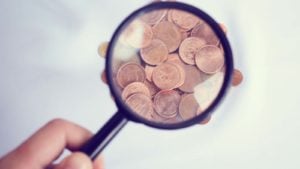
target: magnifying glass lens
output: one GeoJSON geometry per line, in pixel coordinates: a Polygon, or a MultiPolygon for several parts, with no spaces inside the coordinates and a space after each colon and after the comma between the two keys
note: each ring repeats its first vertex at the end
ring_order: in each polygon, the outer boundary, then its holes
{"type": "Polygon", "coordinates": [[[151,10],[146,12],[140,13],[121,27],[115,42],[111,44],[111,62],[110,66],[113,83],[111,84],[116,92],[117,99],[121,99],[123,104],[128,107],[134,115],[149,121],[157,123],[175,124],[184,122],[200,115],[211,105],[218,95],[223,84],[226,69],[224,52],[220,39],[210,25],[201,18],[185,10],[167,8],[169,9],[165,9],[151,10]]]}

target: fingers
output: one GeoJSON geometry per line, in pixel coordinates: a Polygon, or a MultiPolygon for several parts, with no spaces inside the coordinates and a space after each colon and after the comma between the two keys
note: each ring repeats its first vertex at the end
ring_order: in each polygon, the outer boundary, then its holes
{"type": "Polygon", "coordinates": [[[240,85],[242,83],[243,79],[243,74],[237,69],[235,69],[233,73],[232,83],[232,87],[233,85],[234,87],[240,85]]]}
{"type": "Polygon", "coordinates": [[[30,164],[31,168],[44,168],[57,158],[62,152],[66,148],[72,151],[78,150],[80,146],[84,143],[91,137],[91,133],[87,130],[77,125],[67,121],[59,119],[51,121],[39,130],[32,136],[15,150],[11,153],[13,157],[20,161],[25,161],[30,164]]]}
{"type": "Polygon", "coordinates": [[[226,26],[222,23],[219,24],[219,25],[225,34],[229,33],[228,32],[228,30],[226,26]]]}
{"type": "Polygon", "coordinates": [[[100,44],[98,48],[98,55],[104,58],[106,57],[106,54],[108,46],[108,42],[104,42],[100,44]]]}
{"type": "MultiPolygon", "coordinates": [[[[89,157],[82,153],[74,153],[64,159],[61,163],[57,165],[54,169],[93,169],[93,164],[89,157]]],[[[100,169],[99,167],[98,169],[100,169]]]]}

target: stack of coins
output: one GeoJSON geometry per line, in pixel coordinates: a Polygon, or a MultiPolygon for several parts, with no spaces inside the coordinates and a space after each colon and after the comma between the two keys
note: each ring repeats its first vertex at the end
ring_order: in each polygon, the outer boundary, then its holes
{"type": "MultiPolygon", "coordinates": [[[[135,20],[124,30],[119,39],[119,43],[131,49],[135,49],[132,53],[134,61],[128,60],[124,62],[115,61],[122,64],[117,64],[117,68],[113,69],[114,77],[120,91],[120,95],[125,103],[137,114],[149,120],[162,123],[176,123],[190,119],[202,113],[206,107],[201,105],[201,100],[195,95],[197,87],[215,75],[224,72],[224,54],[219,39],[209,25],[199,18],[189,13],[179,10],[171,9],[169,10],[157,10],[144,14],[135,20]]],[[[127,55],[129,53],[121,52],[117,47],[113,50],[119,56],[112,56],[122,60],[122,54],[127,55]]],[[[213,89],[219,90],[218,86],[213,89]]]]}

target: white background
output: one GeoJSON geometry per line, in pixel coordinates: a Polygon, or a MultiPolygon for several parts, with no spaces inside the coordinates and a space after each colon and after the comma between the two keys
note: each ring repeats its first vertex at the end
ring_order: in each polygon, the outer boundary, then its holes
{"type": "MultiPolygon", "coordinates": [[[[130,122],[105,150],[104,155],[107,169],[163,169],[167,168],[178,169],[186,168],[193,169],[205,168],[216,169],[261,169],[298,169],[300,165],[300,96],[300,82],[299,78],[300,68],[300,40],[299,31],[300,1],[294,0],[277,1],[271,0],[226,0],[222,1],[194,0],[185,1],[205,10],[217,20],[226,24],[229,31],[228,35],[234,51],[236,67],[242,70],[245,76],[245,81],[239,88],[232,88],[224,103],[216,110],[212,122],[205,126],[198,126],[176,131],[163,131],[130,122]]],[[[104,59],[97,57],[97,48],[101,41],[108,41],[114,30],[124,17],[134,10],[147,3],[147,1],[119,0],[26,0],[0,0],[0,138],[0,157],[19,144],[41,126],[53,118],[60,117],[73,121],[95,132],[116,110],[114,103],[110,98],[108,88],[100,80],[100,73],[104,66],[104,59]]]]}

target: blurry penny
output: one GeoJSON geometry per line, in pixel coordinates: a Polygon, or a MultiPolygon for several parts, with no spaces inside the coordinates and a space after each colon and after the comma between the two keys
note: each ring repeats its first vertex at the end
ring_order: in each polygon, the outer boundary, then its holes
{"type": "Polygon", "coordinates": [[[153,37],[153,33],[151,27],[147,24],[141,21],[133,21],[125,30],[122,35],[124,39],[125,43],[126,42],[133,47],[138,48],[143,48],[147,46],[151,43],[153,37]]]}
{"type": "Polygon", "coordinates": [[[186,74],[185,79],[183,85],[180,86],[179,89],[184,92],[190,93],[194,92],[194,88],[200,83],[201,83],[202,79],[201,74],[198,68],[194,66],[190,65],[186,65],[184,68],[186,74]]]}
{"type": "Polygon", "coordinates": [[[126,99],[126,103],[132,110],[134,112],[144,118],[151,120],[153,112],[154,112],[153,108],[153,104],[151,99],[147,96],[143,94],[139,93],[137,93],[128,97],[128,99],[126,99]]]}
{"type": "Polygon", "coordinates": [[[147,80],[143,83],[148,87],[148,88],[150,92],[150,95],[153,96],[159,92],[161,90],[158,88],[152,83],[147,80]]]}
{"type": "Polygon", "coordinates": [[[177,114],[178,106],[181,98],[179,94],[176,91],[172,90],[164,90],[166,91],[161,91],[155,95],[153,105],[154,103],[154,108],[157,113],[161,116],[165,118],[171,118],[176,116],[177,114]]]}
{"type": "Polygon", "coordinates": [[[209,74],[213,74],[221,70],[224,65],[224,56],[222,52],[218,47],[210,45],[209,45],[200,49],[197,54],[195,60],[196,60],[196,64],[199,69],[205,73],[209,74]]]}
{"type": "Polygon", "coordinates": [[[140,19],[146,23],[150,25],[154,25],[158,23],[166,16],[167,12],[167,10],[162,10],[163,9],[159,10],[155,10],[142,15],[140,19]]]}
{"type": "Polygon", "coordinates": [[[158,65],[165,61],[167,58],[169,52],[167,46],[162,41],[158,39],[154,39],[147,47],[141,49],[140,53],[142,58],[147,64],[152,65],[158,65]]]}
{"type": "Polygon", "coordinates": [[[190,13],[180,10],[173,10],[171,14],[171,17],[174,23],[185,30],[188,31],[190,30],[198,24],[200,20],[194,15],[190,13]]]}
{"type": "Polygon", "coordinates": [[[179,105],[179,113],[183,120],[188,120],[196,116],[197,114],[198,108],[199,110],[199,105],[196,99],[195,99],[193,94],[190,94],[183,97],[182,98],[179,105]]]}
{"type": "Polygon", "coordinates": [[[182,35],[182,41],[183,41],[190,36],[190,33],[188,32],[183,32],[181,33],[182,35]]]}
{"type": "Polygon", "coordinates": [[[166,62],[176,63],[183,67],[186,65],[181,59],[179,55],[177,54],[179,53],[173,53],[171,54],[170,55],[169,53],[168,58],[166,62]]]}
{"type": "Polygon", "coordinates": [[[102,57],[106,57],[106,54],[108,46],[108,42],[104,42],[101,44],[100,45],[98,48],[98,55],[102,57]]]}
{"type": "Polygon", "coordinates": [[[235,69],[233,73],[232,86],[236,86],[240,85],[243,80],[243,76],[241,72],[239,70],[235,69]]]}
{"type": "Polygon", "coordinates": [[[130,96],[133,94],[138,93],[144,94],[145,95],[149,97],[151,97],[150,91],[147,86],[143,83],[139,82],[134,82],[130,84],[125,87],[122,93],[122,99],[125,100],[130,96]]]}
{"type": "Polygon", "coordinates": [[[145,67],[146,79],[151,82],[152,82],[152,77],[153,71],[155,67],[153,66],[146,65],[145,67]]]}
{"type": "Polygon", "coordinates": [[[135,82],[144,82],[146,78],[146,77],[145,73],[144,68],[139,65],[135,63],[127,63],[125,64],[119,68],[118,73],[117,71],[117,76],[116,76],[118,84],[123,88],[127,86],[129,84],[135,82]]]}
{"type": "Polygon", "coordinates": [[[191,36],[194,37],[203,38],[206,42],[207,44],[212,45],[216,45],[218,44],[220,40],[219,39],[216,35],[212,29],[208,24],[204,23],[203,24],[199,24],[193,28],[192,33],[191,31],[191,36]]]}
{"type": "Polygon", "coordinates": [[[195,37],[190,37],[186,39],[181,43],[179,50],[179,54],[182,60],[186,63],[191,65],[195,65],[195,56],[202,47],[205,46],[205,41],[202,39],[195,37]]]}
{"type": "Polygon", "coordinates": [[[172,63],[164,63],[158,66],[153,70],[152,79],[155,85],[159,88],[163,90],[173,89],[176,88],[176,87],[183,77],[180,76],[182,75],[178,66],[172,63]]]}
{"type": "Polygon", "coordinates": [[[165,43],[167,47],[169,52],[173,52],[173,51],[177,50],[180,44],[182,39],[181,37],[181,33],[178,29],[177,26],[170,22],[166,21],[163,21],[153,27],[153,31],[154,37],[161,40],[165,43]]]}

